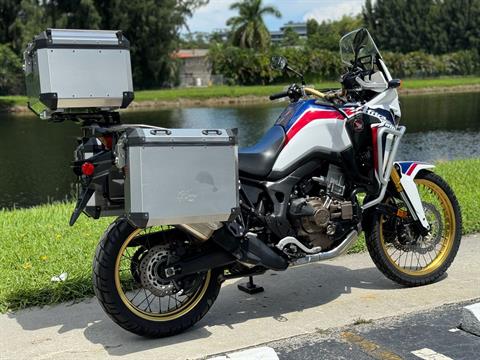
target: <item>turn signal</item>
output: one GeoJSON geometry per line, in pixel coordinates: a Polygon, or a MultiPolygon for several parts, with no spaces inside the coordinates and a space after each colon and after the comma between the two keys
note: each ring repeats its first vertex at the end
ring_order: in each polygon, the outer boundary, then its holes
{"type": "Polygon", "coordinates": [[[82,164],[81,169],[82,173],[86,176],[90,176],[93,175],[95,168],[95,167],[92,163],[88,162],[86,162],[82,164]]]}

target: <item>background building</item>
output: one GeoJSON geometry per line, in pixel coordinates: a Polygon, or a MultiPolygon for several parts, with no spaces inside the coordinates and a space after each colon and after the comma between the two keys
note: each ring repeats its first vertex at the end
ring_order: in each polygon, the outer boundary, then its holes
{"type": "Polygon", "coordinates": [[[212,67],[208,57],[208,49],[182,49],[177,52],[176,56],[181,62],[179,73],[180,87],[201,87],[210,85],[212,81],[212,67]]]}
{"type": "Polygon", "coordinates": [[[283,42],[285,29],[290,28],[294,30],[299,36],[300,39],[307,39],[307,24],[305,23],[287,22],[289,23],[284,24],[284,26],[280,28],[280,31],[272,31],[270,32],[271,38],[272,43],[278,43],[283,42]]]}

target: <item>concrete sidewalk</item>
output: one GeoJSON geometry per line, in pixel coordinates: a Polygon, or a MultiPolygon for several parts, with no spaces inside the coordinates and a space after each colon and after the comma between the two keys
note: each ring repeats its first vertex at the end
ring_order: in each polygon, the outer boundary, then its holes
{"type": "Polygon", "coordinates": [[[122,356],[126,359],[192,359],[220,353],[329,328],[347,325],[358,319],[376,319],[428,309],[448,303],[453,303],[480,297],[480,235],[464,237],[458,256],[445,277],[435,284],[418,288],[402,288],[386,278],[375,268],[367,253],[341,257],[331,261],[304,266],[281,273],[268,273],[255,280],[267,290],[260,294],[252,296],[239,292],[236,284],[244,280],[232,281],[224,285],[216,303],[204,319],[191,330],[175,337],[157,340],[144,339],[124,331],[108,319],[94,299],[77,304],[65,304],[0,316],[0,359],[99,359],[122,356]]]}

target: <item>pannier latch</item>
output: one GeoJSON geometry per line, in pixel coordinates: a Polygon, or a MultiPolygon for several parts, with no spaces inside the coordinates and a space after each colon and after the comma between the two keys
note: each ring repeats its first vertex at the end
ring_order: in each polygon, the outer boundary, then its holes
{"type": "Polygon", "coordinates": [[[165,129],[158,129],[154,130],[151,130],[150,133],[152,135],[158,135],[160,133],[164,133],[166,135],[170,135],[172,134],[171,130],[165,129]]]}
{"type": "Polygon", "coordinates": [[[213,134],[218,135],[222,135],[222,132],[220,130],[214,129],[206,129],[208,130],[203,130],[202,133],[204,135],[211,135],[213,134]]]}

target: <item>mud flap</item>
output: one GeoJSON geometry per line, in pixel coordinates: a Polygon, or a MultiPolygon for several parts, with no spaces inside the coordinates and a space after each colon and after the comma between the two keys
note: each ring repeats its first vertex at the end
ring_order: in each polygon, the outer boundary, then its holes
{"type": "Polygon", "coordinates": [[[76,206],[71,216],[69,223],[70,226],[73,226],[82,212],[86,206],[92,195],[94,194],[95,190],[91,188],[86,188],[83,192],[79,197],[77,201],[76,206]]]}

